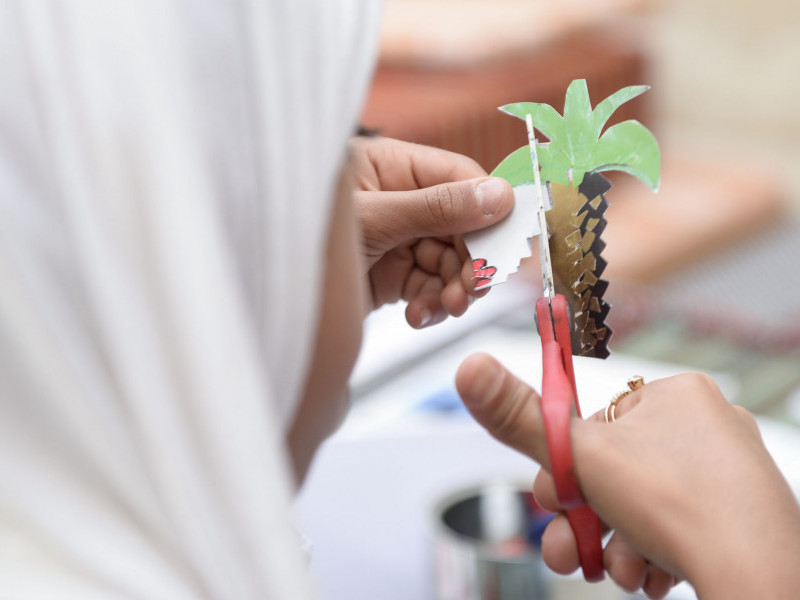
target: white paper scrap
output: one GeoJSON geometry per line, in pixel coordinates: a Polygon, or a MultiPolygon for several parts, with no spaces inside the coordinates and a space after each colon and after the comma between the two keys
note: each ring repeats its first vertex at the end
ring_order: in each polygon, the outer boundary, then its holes
{"type": "MultiPolygon", "coordinates": [[[[540,229],[537,214],[538,201],[535,184],[525,184],[514,187],[515,205],[511,212],[505,219],[485,229],[465,234],[464,239],[473,262],[474,278],[479,280],[476,289],[484,289],[506,281],[508,276],[518,271],[522,259],[530,256],[532,239],[540,233],[540,229]]],[[[553,206],[548,185],[542,185],[542,193],[547,211],[553,206]]]]}

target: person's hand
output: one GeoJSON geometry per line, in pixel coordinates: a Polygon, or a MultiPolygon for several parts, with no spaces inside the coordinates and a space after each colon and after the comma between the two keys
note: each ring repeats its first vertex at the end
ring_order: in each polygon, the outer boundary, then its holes
{"type": "Polygon", "coordinates": [[[402,299],[408,302],[405,318],[412,327],[423,327],[440,322],[449,315],[459,316],[466,311],[472,298],[486,294],[474,291],[472,264],[460,234],[486,227],[504,218],[513,208],[513,191],[504,179],[487,177],[485,171],[472,159],[451,152],[381,137],[357,137],[352,140],[350,162],[356,185],[354,196],[356,216],[361,225],[363,250],[369,283],[371,310],[402,299]]]}
{"type": "MultiPolygon", "coordinates": [[[[795,598],[800,585],[800,507],[763,444],[754,419],[743,409],[730,405],[710,378],[696,374],[686,374],[648,383],[619,402],[616,421],[606,425],[601,414],[573,422],[572,439],[576,470],[583,494],[613,535],[604,550],[604,564],[612,579],[630,592],[642,587],[651,598],[662,598],[678,579],[688,579],[702,598],[795,598]]],[[[543,467],[533,487],[537,499],[546,509],[557,511],[554,485],[548,470],[549,464],[538,395],[489,356],[476,354],[461,364],[456,381],[459,393],[477,421],[499,440],[538,461],[543,467]]],[[[575,540],[565,516],[557,515],[544,534],[542,551],[545,561],[555,572],[570,573],[579,567],[575,540]]]]}

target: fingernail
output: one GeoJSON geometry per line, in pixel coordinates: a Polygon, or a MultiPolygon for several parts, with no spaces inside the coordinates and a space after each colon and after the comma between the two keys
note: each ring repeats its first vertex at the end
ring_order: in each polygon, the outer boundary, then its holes
{"type": "Polygon", "coordinates": [[[495,177],[484,181],[477,186],[476,195],[482,210],[487,215],[493,215],[500,209],[505,191],[504,181],[499,178],[495,177]]]}
{"type": "Polygon", "coordinates": [[[431,311],[424,307],[421,311],[421,317],[419,327],[421,328],[426,326],[432,321],[432,316],[431,311]]]}
{"type": "Polygon", "coordinates": [[[466,403],[474,408],[478,408],[492,401],[496,396],[503,383],[503,373],[494,362],[487,361],[483,364],[473,380],[471,388],[467,390],[464,399],[466,403]]]}

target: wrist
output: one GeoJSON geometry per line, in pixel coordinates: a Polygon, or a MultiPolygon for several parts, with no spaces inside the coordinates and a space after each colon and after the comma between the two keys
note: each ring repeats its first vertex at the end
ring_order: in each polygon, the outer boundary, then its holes
{"type": "Polygon", "coordinates": [[[761,506],[760,513],[754,517],[729,521],[725,534],[707,535],[697,548],[698,552],[685,568],[686,577],[694,587],[700,600],[733,600],[763,597],[772,600],[795,599],[800,589],[800,510],[790,492],[786,497],[774,498],[772,503],[761,506]]]}
{"type": "Polygon", "coordinates": [[[780,554],[786,551],[778,547],[770,552],[759,554],[759,550],[754,548],[748,556],[740,556],[738,560],[725,561],[721,560],[717,561],[696,578],[689,578],[700,600],[749,600],[755,598],[767,598],[771,600],[796,600],[800,582],[797,566],[800,560],[800,552],[788,553],[783,560],[780,554]],[[769,560],[763,560],[764,556],[770,556],[769,560]]]}

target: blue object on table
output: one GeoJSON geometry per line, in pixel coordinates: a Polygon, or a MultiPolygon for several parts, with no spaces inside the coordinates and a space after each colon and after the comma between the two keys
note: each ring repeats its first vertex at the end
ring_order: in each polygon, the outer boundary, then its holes
{"type": "Polygon", "coordinates": [[[462,402],[457,392],[454,388],[447,388],[434,393],[423,399],[414,406],[414,410],[419,411],[427,412],[456,414],[461,413],[468,413],[462,402]]]}

